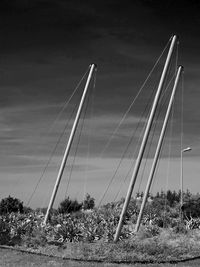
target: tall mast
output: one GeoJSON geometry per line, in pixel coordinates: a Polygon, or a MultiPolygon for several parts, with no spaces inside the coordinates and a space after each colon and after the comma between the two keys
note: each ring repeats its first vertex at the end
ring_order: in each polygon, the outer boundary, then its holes
{"type": "Polygon", "coordinates": [[[136,233],[139,229],[142,218],[143,213],[147,199],[152,182],[155,171],[157,165],[158,159],[161,149],[167,125],[169,118],[170,113],[174,98],[174,97],[181,74],[183,70],[183,66],[179,66],[174,84],[169,102],[167,110],[163,124],[159,139],[153,161],[150,173],[146,187],[145,192],[140,210],[136,225],[135,230],[136,233]]]}
{"type": "Polygon", "coordinates": [[[93,73],[96,68],[96,66],[95,64],[91,64],[90,66],[90,70],[88,76],[83,93],[81,99],[77,112],[71,131],[66,148],[64,154],[60,167],[57,177],[54,187],[51,197],[48,207],[45,217],[44,222],[44,224],[46,224],[49,217],[49,214],[54,202],[57,192],[61,179],[66,163],[69,153],[73,140],[75,134],[76,128],[77,128],[81,113],[84,102],[92,76],[93,73]]]}
{"type": "Polygon", "coordinates": [[[158,87],[154,100],[150,114],[146,127],[142,142],[140,148],[131,179],[123,208],[120,217],[116,232],[114,239],[115,242],[118,241],[120,235],[124,217],[126,213],[130,200],[137,176],[141,163],[144,152],[148,138],[153,120],[156,110],[160,96],[164,83],[167,72],[171,59],[173,51],[176,41],[177,37],[174,35],[171,40],[171,42],[166,61],[163,70],[158,87]]]}

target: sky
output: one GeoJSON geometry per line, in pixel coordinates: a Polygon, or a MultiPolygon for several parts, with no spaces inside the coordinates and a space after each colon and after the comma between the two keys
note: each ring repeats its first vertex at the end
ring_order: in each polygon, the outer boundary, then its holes
{"type": "MultiPolygon", "coordinates": [[[[195,0],[189,1],[127,0],[77,1],[67,0],[1,0],[0,5],[0,129],[0,198],[11,196],[19,198],[30,207],[47,206],[51,194],[73,121],[75,111],[79,102],[86,78],[83,81],[64,111],[60,113],[91,63],[97,63],[96,79],[91,81],[88,96],[71,150],[67,164],[56,199],[56,206],[66,195],[82,200],[87,192],[98,201],[108,202],[125,195],[148,113],[152,103],[169,45],[169,40],[172,34],[177,34],[179,40],[172,59],[169,77],[174,73],[176,64],[184,66],[184,75],[177,91],[172,114],[167,130],[160,161],[151,191],[180,188],[180,149],[190,146],[193,150],[183,154],[184,189],[188,188],[195,193],[199,191],[200,153],[199,101],[200,69],[199,55],[200,39],[200,2],[195,0]],[[122,124],[120,122],[163,50],[163,55],[122,124]],[[68,126],[64,134],[62,134],[68,121],[68,126]],[[126,149],[131,137],[131,145],[126,149]],[[116,127],[120,128],[115,132],[116,127]]],[[[165,96],[159,106],[157,123],[150,137],[134,192],[144,190],[167,104],[165,96]]]]}

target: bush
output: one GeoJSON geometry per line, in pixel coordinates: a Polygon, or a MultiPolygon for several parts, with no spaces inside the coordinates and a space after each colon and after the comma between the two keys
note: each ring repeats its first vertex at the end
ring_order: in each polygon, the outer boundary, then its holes
{"type": "Polygon", "coordinates": [[[196,199],[192,199],[190,200],[181,207],[183,214],[185,218],[191,218],[189,217],[195,218],[200,217],[200,198],[196,199]]]}
{"type": "Polygon", "coordinates": [[[10,195],[9,197],[2,199],[0,203],[0,214],[5,214],[15,212],[23,213],[23,201],[22,203],[19,199],[15,198],[12,198],[10,195]]]}
{"type": "Polygon", "coordinates": [[[75,212],[80,211],[82,207],[82,203],[78,203],[78,201],[77,200],[73,200],[69,199],[69,197],[67,198],[61,202],[58,208],[58,212],[62,214],[75,212]]]}
{"type": "Polygon", "coordinates": [[[34,211],[33,210],[33,209],[29,207],[25,206],[23,208],[23,212],[24,214],[28,214],[34,211]]]}
{"type": "Polygon", "coordinates": [[[7,222],[1,218],[0,219],[0,245],[8,245],[10,241],[10,228],[7,222]]]}
{"type": "Polygon", "coordinates": [[[173,232],[177,234],[185,234],[189,231],[186,229],[186,225],[184,224],[185,223],[180,221],[173,229],[173,232]]]}
{"type": "Polygon", "coordinates": [[[87,194],[85,200],[83,202],[83,209],[85,210],[89,209],[93,209],[95,205],[95,199],[90,196],[91,195],[87,194]]]}

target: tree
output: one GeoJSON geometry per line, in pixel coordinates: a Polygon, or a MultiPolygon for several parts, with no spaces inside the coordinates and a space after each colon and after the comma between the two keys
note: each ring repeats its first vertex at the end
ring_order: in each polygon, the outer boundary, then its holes
{"type": "Polygon", "coordinates": [[[83,209],[85,210],[89,209],[93,209],[95,205],[95,199],[93,198],[87,193],[87,194],[83,202],[83,209]]]}
{"type": "Polygon", "coordinates": [[[82,207],[82,203],[80,203],[76,200],[72,200],[68,197],[60,203],[58,208],[58,212],[61,213],[70,213],[79,211],[82,207]]]}
{"type": "Polygon", "coordinates": [[[171,190],[168,190],[166,196],[167,199],[169,204],[171,207],[175,206],[175,204],[177,204],[180,200],[180,195],[179,191],[178,194],[174,189],[173,193],[171,190]]]}
{"type": "Polygon", "coordinates": [[[18,212],[23,213],[23,201],[22,203],[19,199],[15,198],[14,198],[9,195],[8,197],[1,200],[0,205],[0,214],[4,214],[14,212],[18,212]]]}
{"type": "Polygon", "coordinates": [[[191,199],[185,203],[183,205],[181,208],[183,212],[184,216],[184,217],[189,218],[191,217],[196,218],[200,217],[200,198],[195,199],[194,197],[193,199],[191,199]]]}

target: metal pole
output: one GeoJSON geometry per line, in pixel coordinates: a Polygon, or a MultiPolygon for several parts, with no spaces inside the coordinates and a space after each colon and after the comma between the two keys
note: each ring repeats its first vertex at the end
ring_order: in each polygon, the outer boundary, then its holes
{"type": "Polygon", "coordinates": [[[172,54],[176,41],[177,37],[174,35],[172,38],[169,50],[165,64],[163,70],[158,87],[154,100],[149,118],[147,124],[143,138],[140,148],[139,152],[135,165],[129,187],[126,197],[124,205],[122,210],[114,239],[115,242],[117,242],[119,238],[121,231],[123,220],[127,210],[135,183],[136,179],[139,169],[144,152],[149,134],[150,130],[153,120],[157,106],[162,88],[163,87],[166,75],[168,69],[172,54]]]}
{"type": "Polygon", "coordinates": [[[187,148],[181,150],[181,170],[180,185],[181,190],[180,195],[180,207],[184,206],[183,205],[183,153],[189,151],[193,150],[192,149],[191,147],[187,147],[187,148]]]}
{"type": "MultiPolygon", "coordinates": [[[[180,211],[182,211],[181,207],[182,209],[183,203],[183,150],[181,150],[181,172],[180,187],[180,191],[181,189],[180,194],[180,211]]],[[[182,212],[181,213],[181,218],[182,216],[182,212]]]]}
{"type": "Polygon", "coordinates": [[[86,83],[82,96],[77,112],[73,125],[68,141],[64,154],[60,167],[57,177],[54,187],[49,204],[45,217],[44,222],[45,225],[49,217],[49,213],[54,203],[54,202],[56,195],[61,179],[63,173],[72,143],[75,133],[79,120],[82,109],[87,92],[92,75],[94,70],[95,70],[96,66],[95,64],[91,64],[90,67],[90,69],[86,83]]]}
{"type": "Polygon", "coordinates": [[[181,66],[179,66],[175,80],[171,95],[168,106],[167,110],[163,124],[159,139],[154,157],[150,173],[147,183],[143,199],[139,214],[136,225],[135,230],[136,233],[139,229],[143,214],[143,213],[148,196],[149,192],[152,182],[155,171],[157,165],[158,159],[161,149],[167,125],[169,118],[170,113],[174,98],[174,97],[177,87],[180,77],[181,72],[183,71],[183,67],[181,66]]]}

